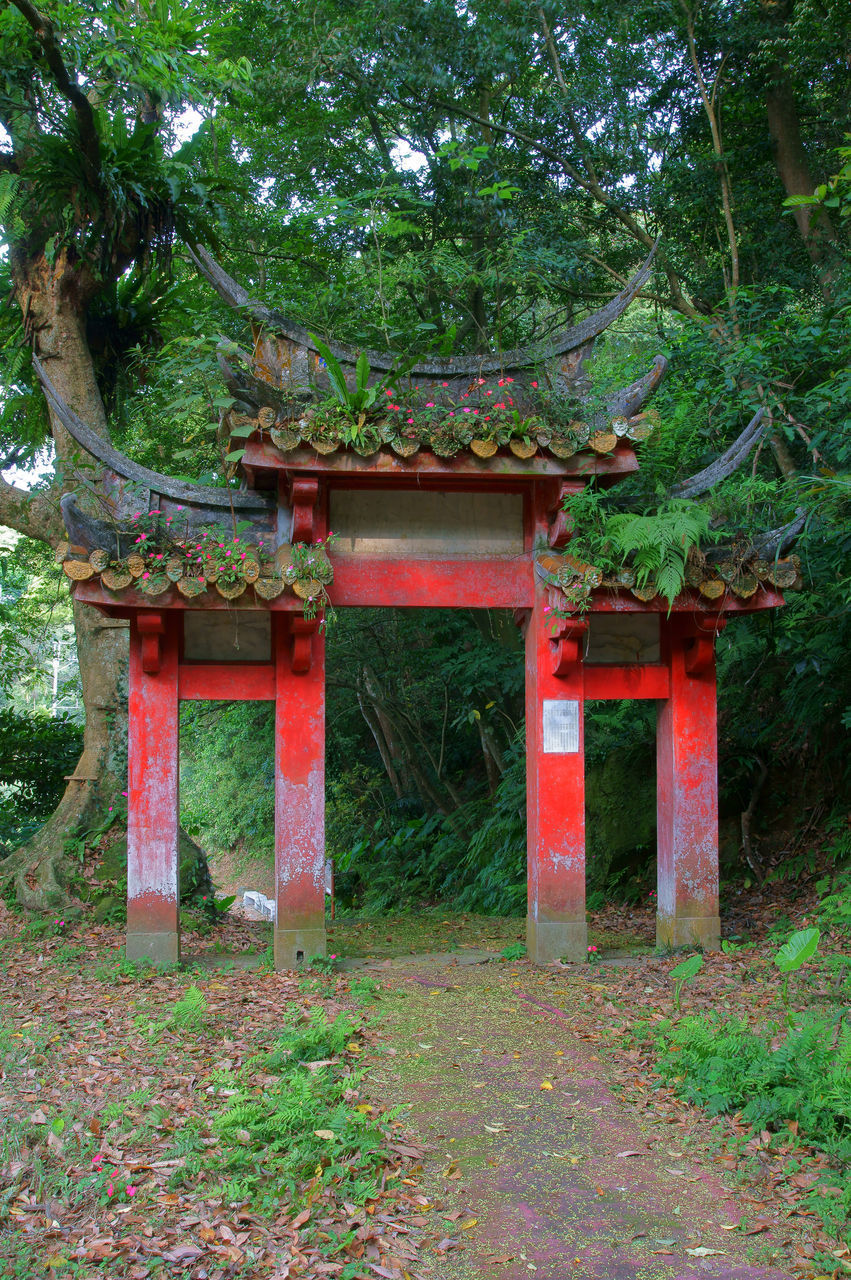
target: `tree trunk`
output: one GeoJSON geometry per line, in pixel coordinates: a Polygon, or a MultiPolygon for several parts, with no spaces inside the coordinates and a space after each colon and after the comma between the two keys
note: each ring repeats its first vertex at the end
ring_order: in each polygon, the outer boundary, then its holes
{"type": "MultiPolygon", "coordinates": [[[[126,621],[105,618],[90,607],[74,604],[74,619],[85,716],[84,750],[56,810],[35,836],[0,865],[0,884],[13,881],[18,901],[30,910],[62,910],[69,906],[66,838],[93,825],[126,786],[128,633],[126,621]]],[[[30,260],[14,250],[11,257],[16,290],[26,329],[60,395],[93,430],[106,437],[107,423],[85,335],[85,314],[95,288],[87,275],[63,251],[51,266],[42,255],[30,260]]],[[[25,534],[54,544],[63,534],[56,490],[33,501],[11,485],[0,488],[0,520],[25,534]]],[[[78,448],[51,414],[51,424],[59,462],[67,464],[78,448]]],[[[86,473],[88,484],[97,484],[98,471],[86,473]]],[[[65,472],[62,483],[74,478],[65,472]]]]}
{"type": "MultiPolygon", "coordinates": [[[[801,135],[793,87],[787,74],[779,67],[775,67],[773,81],[766,93],[766,108],[769,130],[774,145],[776,165],[787,196],[813,196],[815,189],[801,135]]],[[[829,266],[837,236],[833,225],[825,210],[804,204],[793,208],[793,215],[810,258],[818,270],[826,297],[830,294],[830,274],[829,266]]]]}

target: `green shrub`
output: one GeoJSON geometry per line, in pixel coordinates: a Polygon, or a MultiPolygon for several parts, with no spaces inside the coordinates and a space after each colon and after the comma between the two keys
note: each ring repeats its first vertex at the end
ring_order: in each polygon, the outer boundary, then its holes
{"type": "MultiPolygon", "coordinates": [[[[798,1138],[804,1144],[819,1148],[840,1168],[851,1162],[851,1029],[841,1021],[809,1013],[777,1040],[778,1028],[770,1023],[757,1033],[741,1021],[711,1015],[687,1017],[675,1024],[662,1023],[656,1032],[659,1072],[681,1095],[714,1115],[737,1113],[756,1130],[781,1134],[784,1142],[791,1140],[789,1124],[796,1121],[798,1138]]],[[[851,1182],[846,1181],[841,1198],[823,1200],[817,1187],[811,1196],[812,1206],[823,1216],[851,1215],[851,1182]]]]}
{"type": "Polygon", "coordinates": [[[51,718],[45,714],[23,716],[6,707],[0,713],[0,845],[12,848],[27,840],[47,819],[61,798],[65,785],[65,776],[71,774],[82,750],[83,727],[63,717],[51,718]]]}

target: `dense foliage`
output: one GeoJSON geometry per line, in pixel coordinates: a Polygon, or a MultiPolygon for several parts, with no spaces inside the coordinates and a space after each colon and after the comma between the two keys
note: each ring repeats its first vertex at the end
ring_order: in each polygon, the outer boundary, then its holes
{"type": "Polygon", "coordinates": [[[79,725],[63,717],[52,718],[46,715],[21,716],[8,707],[0,711],[0,847],[12,848],[48,818],[64,790],[66,776],[73,772],[82,745],[82,730],[79,725]]]}
{"type": "MultiPolygon", "coordinates": [[[[661,351],[672,365],[655,403],[659,427],[641,450],[641,472],[612,491],[586,495],[578,550],[625,551],[672,595],[689,541],[780,526],[803,509],[804,590],[779,613],[732,622],[720,639],[721,781],[729,869],[741,867],[739,817],[755,796],[759,802],[747,864],[755,872],[806,869],[797,835],[846,801],[849,778],[843,738],[849,722],[849,405],[851,359],[846,94],[851,21],[843,0],[530,5],[514,0],[284,0],[182,5],[46,4],[43,15],[21,0],[0,13],[2,279],[0,437],[6,466],[35,460],[49,425],[29,365],[30,342],[72,333],[50,364],[72,401],[141,462],[213,483],[225,480],[217,418],[229,404],[215,363],[218,334],[246,348],[250,330],[200,283],[181,246],[203,238],[248,287],[319,333],[410,353],[496,350],[548,334],[616,292],[658,239],[656,269],[639,302],[593,354],[597,394],[630,381],[661,351]],[[768,430],[745,469],[692,509],[670,500],[671,486],[725,449],[759,406],[768,430]],[[54,297],[45,284],[69,267],[78,289],[54,297]]],[[[523,878],[522,666],[511,620],[460,613],[342,617],[329,648],[328,836],[351,900],[384,902],[403,880],[402,897],[452,895],[493,910],[518,906],[523,878]]],[[[182,789],[185,820],[214,847],[270,850],[272,749],[268,707],[186,709],[182,789]]],[[[641,893],[653,854],[653,709],[600,706],[589,709],[589,800],[592,882],[641,893]],[[631,805],[632,842],[613,823],[631,805]]],[[[0,517],[31,537],[55,538],[56,496],[0,488],[0,517]]],[[[10,697],[18,706],[23,681],[3,596],[0,613],[10,697]]],[[[56,483],[81,480],[59,432],[56,483]]]]}

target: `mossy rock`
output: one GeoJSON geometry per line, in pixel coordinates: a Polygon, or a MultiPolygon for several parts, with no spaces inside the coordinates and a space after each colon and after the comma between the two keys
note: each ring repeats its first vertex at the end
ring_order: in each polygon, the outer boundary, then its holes
{"type": "Polygon", "coordinates": [[[123,915],[126,905],[117,895],[107,894],[98,900],[93,909],[92,914],[94,921],[98,923],[103,923],[123,915]]]}
{"type": "MultiPolygon", "coordinates": [[[[180,828],[179,833],[179,877],[181,902],[199,900],[205,896],[212,897],[214,890],[204,850],[180,828]]],[[[102,884],[116,884],[127,878],[127,842],[126,833],[122,833],[102,852],[100,864],[95,872],[95,878],[102,884]]]]}

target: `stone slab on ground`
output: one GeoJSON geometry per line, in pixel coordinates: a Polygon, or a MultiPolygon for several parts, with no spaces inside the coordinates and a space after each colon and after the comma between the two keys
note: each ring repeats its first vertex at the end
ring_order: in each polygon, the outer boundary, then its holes
{"type": "Polygon", "coordinates": [[[570,1019],[551,1010],[521,998],[534,983],[534,970],[526,966],[516,979],[490,966],[424,966],[409,962],[384,971],[383,1026],[397,1052],[374,1077],[375,1093],[410,1105],[407,1123],[432,1148],[419,1188],[434,1206],[434,1232],[445,1236],[433,1257],[433,1275],[442,1280],[476,1280],[491,1276],[512,1280],[726,1280],[788,1280],[789,1272],[774,1265],[783,1250],[775,1233],[751,1239],[738,1230],[724,1230],[743,1220],[746,1207],[725,1187],[708,1157],[687,1152],[680,1131],[647,1122],[609,1089],[605,1060],[571,1031],[570,1019]],[[461,1217],[440,1218],[455,1205],[462,1208],[461,1217]]]}

